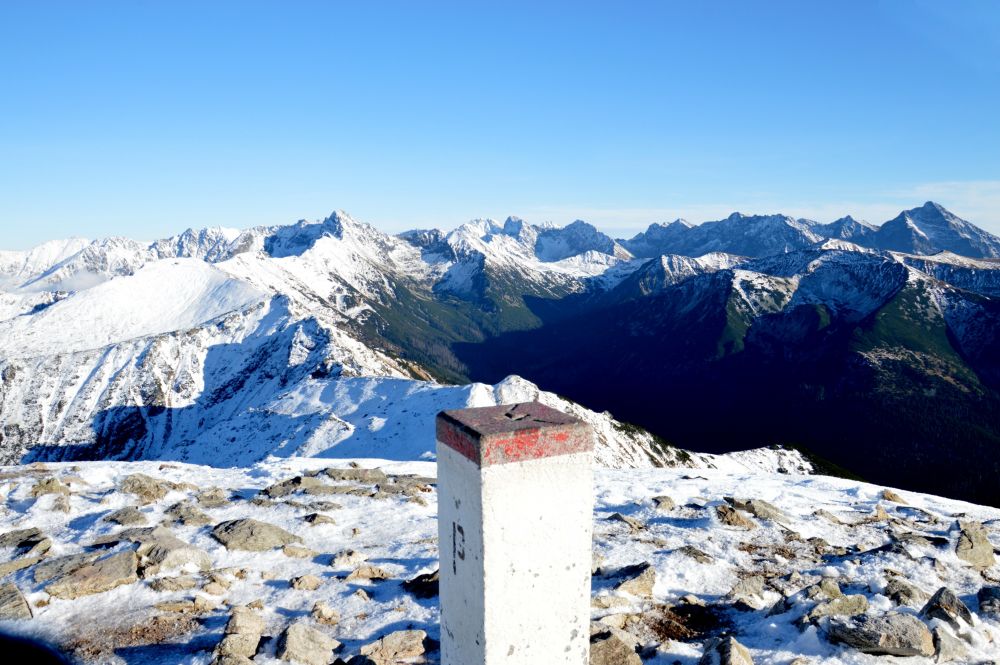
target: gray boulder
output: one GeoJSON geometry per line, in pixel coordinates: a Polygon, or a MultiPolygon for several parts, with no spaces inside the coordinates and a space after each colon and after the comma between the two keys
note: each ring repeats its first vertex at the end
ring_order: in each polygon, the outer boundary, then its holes
{"type": "Polygon", "coordinates": [[[120,491],[135,495],[143,506],[163,499],[171,490],[177,489],[177,485],[173,483],[156,479],[144,474],[138,473],[127,476],[120,485],[120,491]]]}
{"type": "Polygon", "coordinates": [[[590,665],[642,665],[642,661],[634,649],[616,635],[606,632],[592,637],[590,647],[590,665]]]}
{"type": "Polygon", "coordinates": [[[330,479],[337,481],[349,481],[374,484],[387,482],[388,478],[384,472],[380,469],[346,468],[348,469],[328,468],[323,471],[330,479]]]}
{"type": "Polygon", "coordinates": [[[202,526],[212,522],[212,518],[189,502],[184,501],[174,505],[165,512],[165,516],[172,522],[181,524],[187,526],[202,526]]]}
{"type": "Polygon", "coordinates": [[[972,625],[972,614],[966,605],[951,591],[945,587],[941,587],[927,602],[920,612],[921,616],[929,619],[936,618],[946,622],[957,630],[961,629],[963,623],[972,625]]]}
{"type": "Polygon", "coordinates": [[[41,583],[70,573],[94,561],[99,557],[99,553],[88,552],[68,555],[49,559],[37,565],[33,571],[33,575],[35,583],[41,583]]]}
{"type": "Polygon", "coordinates": [[[137,526],[147,524],[147,519],[145,515],[135,507],[130,506],[111,512],[102,519],[105,521],[112,522],[124,526],[137,526]]]}
{"type": "Polygon", "coordinates": [[[319,631],[303,623],[299,622],[288,627],[282,636],[277,653],[279,659],[304,665],[328,665],[332,659],[333,652],[340,643],[319,631]]]}
{"type": "Polygon", "coordinates": [[[848,618],[836,617],[831,619],[827,628],[828,635],[832,641],[843,643],[863,653],[876,655],[911,656],[933,656],[935,652],[933,637],[927,626],[917,617],[906,614],[889,614],[881,616],[864,616],[848,618]]]}
{"type": "Polygon", "coordinates": [[[753,521],[731,506],[729,505],[719,505],[716,510],[720,522],[725,525],[749,530],[755,529],[757,525],[753,521]]]}
{"type": "Polygon", "coordinates": [[[368,658],[376,665],[392,665],[402,660],[414,658],[423,655],[425,650],[424,641],[427,636],[423,630],[405,630],[391,633],[370,644],[365,645],[360,648],[360,654],[368,658]]]}
{"type": "Polygon", "coordinates": [[[898,605],[913,607],[922,607],[932,595],[901,577],[891,577],[882,593],[898,605]]]}
{"type": "Polygon", "coordinates": [[[651,598],[656,579],[655,569],[648,561],[640,564],[629,566],[618,571],[616,576],[623,579],[615,587],[616,591],[630,594],[639,598],[651,598]]]}
{"type": "Polygon", "coordinates": [[[668,512],[672,510],[676,507],[676,503],[671,497],[664,495],[651,497],[657,511],[668,512]]]}
{"type": "Polygon", "coordinates": [[[706,643],[703,655],[698,665],[753,665],[754,661],[748,649],[731,636],[716,638],[706,643]]]}
{"type": "Polygon", "coordinates": [[[958,558],[968,563],[973,567],[980,570],[992,567],[995,563],[995,559],[993,547],[987,536],[985,528],[980,523],[965,521],[959,521],[959,534],[955,552],[958,558]]]}
{"type": "Polygon", "coordinates": [[[868,601],[865,595],[859,594],[854,595],[844,595],[819,604],[812,609],[807,615],[808,621],[816,621],[820,618],[826,616],[853,616],[866,613],[868,609],[868,601]]]}
{"type": "Polygon", "coordinates": [[[214,527],[211,533],[213,537],[229,549],[251,551],[264,551],[295,543],[301,543],[302,539],[274,525],[252,519],[239,519],[223,522],[214,527]]]}
{"type": "Polygon", "coordinates": [[[124,551],[83,566],[49,584],[45,589],[49,594],[58,598],[71,599],[107,591],[122,585],[134,583],[138,580],[137,573],[138,559],[134,551],[124,551]]]}

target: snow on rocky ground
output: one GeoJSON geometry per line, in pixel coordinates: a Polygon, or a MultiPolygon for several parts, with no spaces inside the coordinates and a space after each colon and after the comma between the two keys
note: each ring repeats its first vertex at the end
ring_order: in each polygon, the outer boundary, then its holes
{"type": "MultiPolygon", "coordinates": [[[[332,472],[329,459],[271,459],[248,468],[225,469],[159,462],[97,462],[4,467],[0,472],[0,545],[0,613],[33,617],[2,620],[2,629],[50,640],[88,663],[212,663],[232,608],[249,605],[262,620],[262,640],[251,634],[256,663],[277,662],[287,627],[304,634],[305,626],[341,643],[336,656],[353,662],[437,662],[438,614],[435,597],[418,598],[402,584],[437,567],[434,463],[369,460],[337,461],[332,472]],[[281,528],[268,543],[257,528],[254,552],[225,546],[212,533],[217,524],[249,518],[281,528]],[[398,661],[375,654],[365,661],[356,656],[384,635],[407,629],[427,632],[396,635],[401,642],[427,652],[398,661]],[[102,581],[101,566],[115,556],[124,568],[102,581]],[[93,543],[124,532],[137,542],[93,543]],[[80,569],[83,559],[104,557],[89,568],[80,569]],[[138,510],[117,513],[122,526],[107,518],[128,506],[138,510]],[[143,532],[161,524],[170,531],[143,532]],[[31,608],[20,603],[15,587],[31,608]]],[[[596,472],[594,633],[608,632],[638,649],[647,665],[695,664],[709,638],[727,632],[748,648],[756,664],[818,663],[861,665],[889,660],[830,640],[830,633],[851,625],[839,612],[901,617],[933,632],[955,662],[989,662],[1000,654],[1000,598],[990,605],[990,589],[1000,595],[1000,567],[993,562],[993,543],[1000,543],[1000,511],[940,498],[825,477],[724,470],[651,469],[596,472]],[[916,619],[928,598],[942,586],[952,591],[971,612],[967,619],[952,618],[940,609],[916,619]]],[[[935,662],[930,654],[905,660],[916,665],[935,662]]]]}

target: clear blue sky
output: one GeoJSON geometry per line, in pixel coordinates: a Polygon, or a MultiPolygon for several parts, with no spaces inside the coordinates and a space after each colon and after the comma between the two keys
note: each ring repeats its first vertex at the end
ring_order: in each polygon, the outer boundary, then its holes
{"type": "Polygon", "coordinates": [[[827,220],[849,213],[878,222],[931,198],[994,232],[1000,232],[1000,2],[774,2],[527,3],[509,2],[128,2],[4,0],[0,13],[0,247],[19,248],[66,235],[157,237],[204,225],[250,226],[321,217],[338,207],[390,231],[426,225],[450,228],[472,217],[516,215],[563,224],[581,216],[620,236],[679,215],[698,222],[732,212],[781,212],[827,220]]]}

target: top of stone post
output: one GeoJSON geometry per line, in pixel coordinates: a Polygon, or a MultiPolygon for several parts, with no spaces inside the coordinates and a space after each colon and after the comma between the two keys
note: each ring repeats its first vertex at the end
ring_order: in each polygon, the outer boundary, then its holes
{"type": "Polygon", "coordinates": [[[589,451],[593,449],[593,435],[590,426],[582,420],[537,402],[527,402],[518,404],[444,411],[437,415],[437,438],[439,442],[453,449],[482,467],[494,465],[589,451]]]}

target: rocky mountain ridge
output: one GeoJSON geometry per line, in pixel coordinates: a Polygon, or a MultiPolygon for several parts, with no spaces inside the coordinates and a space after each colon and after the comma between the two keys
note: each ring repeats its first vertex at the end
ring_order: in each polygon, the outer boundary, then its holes
{"type": "MultiPolygon", "coordinates": [[[[849,231],[868,228],[845,218],[825,227],[780,216],[733,216],[714,227],[674,224],[666,232],[684,235],[701,228],[740,229],[774,254],[752,257],[717,251],[699,256],[659,255],[652,259],[633,258],[627,247],[581,221],[564,228],[477,219],[450,232],[416,231],[392,237],[339,212],[319,222],[235,230],[209,229],[146,244],[120,239],[54,242],[33,251],[0,253],[0,451],[5,459],[159,458],[247,465],[269,454],[358,455],[374,444],[382,457],[412,458],[428,451],[401,428],[403,409],[478,404],[479,394],[500,394],[503,378],[517,373],[599,411],[609,411],[692,448],[719,452],[789,443],[814,447],[847,469],[857,469],[855,454],[825,443],[805,421],[763,417],[779,402],[757,403],[773,389],[809,414],[832,395],[862,394],[876,421],[897,403],[948,400],[963,415],[957,436],[942,435],[927,448],[939,457],[950,440],[953,464],[986,451],[998,428],[990,418],[999,371],[995,295],[1000,289],[1000,263],[944,253],[927,256],[859,246],[849,231]],[[734,387],[727,396],[709,393],[691,375],[734,387]],[[760,380],[785,364],[793,374],[775,388],[760,380]],[[464,384],[474,380],[499,386],[448,388],[430,380],[464,384]],[[737,410],[719,419],[720,403],[737,410]],[[795,233],[772,235],[774,225],[795,233]]],[[[653,437],[637,444],[612,436],[607,464],[664,463],[653,437]]],[[[926,206],[903,215],[915,223],[938,223],[940,234],[970,231],[947,212],[926,206]]],[[[916,434],[901,428],[886,455],[916,434]]],[[[907,476],[897,483],[911,486],[924,480],[907,476]]]]}

